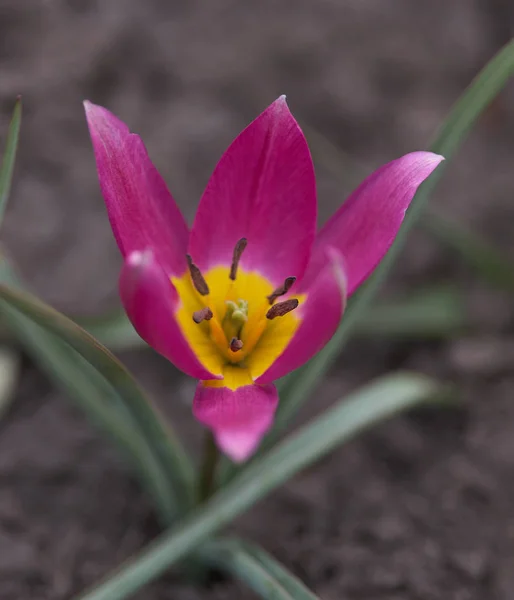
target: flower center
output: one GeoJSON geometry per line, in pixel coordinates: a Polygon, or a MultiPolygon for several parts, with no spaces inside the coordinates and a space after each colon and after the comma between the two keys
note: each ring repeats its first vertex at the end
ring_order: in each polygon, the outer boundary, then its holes
{"type": "Polygon", "coordinates": [[[215,374],[220,374],[226,365],[232,364],[248,369],[254,379],[263,373],[285,349],[300,323],[300,315],[294,311],[304,299],[303,295],[277,302],[281,296],[288,294],[295,281],[295,277],[288,277],[281,286],[275,289],[267,278],[256,272],[249,272],[240,267],[239,263],[247,242],[243,237],[235,246],[231,267],[217,266],[203,274],[193,261],[192,257],[188,256],[189,272],[179,278],[171,278],[180,298],[181,304],[176,315],[182,331],[200,361],[209,370],[215,374]]]}

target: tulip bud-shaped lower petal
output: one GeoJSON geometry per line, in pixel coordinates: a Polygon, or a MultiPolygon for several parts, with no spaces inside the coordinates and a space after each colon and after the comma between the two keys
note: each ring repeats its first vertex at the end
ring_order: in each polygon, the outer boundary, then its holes
{"type": "Polygon", "coordinates": [[[197,387],[193,405],[193,415],[202,423],[212,430],[217,443],[223,452],[235,462],[242,462],[254,453],[262,438],[272,425],[274,415],[278,402],[278,394],[274,385],[255,385],[248,374],[236,367],[228,367],[223,381],[207,382],[200,382],[197,387]]]}

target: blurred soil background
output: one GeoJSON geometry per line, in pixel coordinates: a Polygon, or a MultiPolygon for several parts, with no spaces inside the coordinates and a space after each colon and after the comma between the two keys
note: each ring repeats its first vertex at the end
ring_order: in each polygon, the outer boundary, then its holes
{"type": "MultiPolygon", "coordinates": [[[[514,5],[507,0],[260,0],[256,2],[229,0],[0,0],[0,132],[5,132],[16,94],[23,94],[25,111],[15,184],[1,242],[35,291],[56,307],[71,314],[95,314],[118,305],[116,287],[120,260],[104,211],[81,104],[84,97],[108,107],[140,134],[190,222],[212,167],[233,137],[277,96],[286,92],[291,109],[304,126],[318,130],[348,155],[338,177],[326,165],[332,158],[312,144],[319,181],[320,221],[332,213],[359,179],[377,166],[408,151],[426,148],[438,125],[474,75],[514,33],[514,5]]],[[[514,592],[514,298],[486,289],[459,261],[417,228],[382,296],[432,283],[452,281],[464,289],[473,329],[467,336],[442,342],[374,340],[352,341],[299,420],[313,415],[356,386],[392,369],[417,369],[458,384],[463,404],[453,409],[418,410],[377,427],[290,482],[239,520],[235,529],[261,543],[326,600],[512,600],[514,592]]],[[[66,600],[110,571],[157,534],[149,502],[126,473],[115,452],[61,393],[26,359],[15,403],[0,423],[0,599],[5,600],[66,600]]],[[[514,87],[510,85],[482,119],[432,199],[434,206],[491,240],[514,261],[514,87]]],[[[122,357],[171,418],[194,452],[201,433],[189,410],[194,384],[149,351],[125,353],[122,357]]],[[[252,599],[252,594],[231,581],[214,581],[208,589],[196,589],[170,575],[139,593],[139,600],[252,599]]]]}

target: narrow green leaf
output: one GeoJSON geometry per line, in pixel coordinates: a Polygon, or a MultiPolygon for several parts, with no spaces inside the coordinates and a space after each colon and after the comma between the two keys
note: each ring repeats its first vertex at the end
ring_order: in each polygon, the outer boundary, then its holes
{"type": "Polygon", "coordinates": [[[97,371],[69,346],[37,326],[21,313],[5,303],[0,302],[0,314],[7,319],[12,330],[36,363],[40,365],[57,384],[63,387],[90,419],[105,431],[130,463],[134,465],[144,487],[148,489],[164,522],[169,524],[175,515],[173,511],[174,499],[169,490],[159,465],[153,456],[146,443],[130,420],[124,419],[119,410],[113,410],[111,404],[120,400],[112,388],[99,376],[97,371]]]}
{"type": "Polygon", "coordinates": [[[146,343],[139,336],[130,322],[124,310],[121,308],[108,314],[102,315],[98,317],[74,317],[73,320],[104,345],[113,351],[137,348],[142,347],[147,347],[146,343]]]}
{"type": "Polygon", "coordinates": [[[202,561],[212,568],[218,568],[239,579],[265,600],[317,600],[312,594],[306,595],[293,595],[272,572],[269,568],[244,548],[237,540],[226,539],[224,540],[216,540],[209,543],[198,553],[202,561]]]}
{"type": "Polygon", "coordinates": [[[462,333],[468,324],[464,298],[460,290],[454,287],[439,285],[425,288],[405,295],[388,298],[373,306],[366,313],[366,318],[358,321],[353,334],[360,337],[375,337],[382,336],[391,338],[426,339],[440,339],[450,338],[462,333]]]}
{"type": "Polygon", "coordinates": [[[486,65],[457,102],[447,118],[431,146],[431,151],[443,155],[446,159],[422,185],[407,212],[404,223],[392,247],[367,283],[352,297],[341,325],[329,344],[306,365],[279,382],[279,390],[282,400],[278,409],[274,429],[268,437],[268,443],[273,443],[303,403],[312,393],[320,378],[326,374],[367,309],[377,293],[403,247],[408,233],[421,214],[426,203],[457,150],[476,121],[492,100],[497,96],[514,72],[514,40],[508,44],[486,65]]]}
{"type": "Polygon", "coordinates": [[[337,446],[351,439],[360,432],[393,415],[421,403],[437,393],[439,388],[433,381],[426,377],[414,374],[399,374],[382,378],[351,394],[312,422],[287,438],[264,456],[251,463],[248,468],[180,524],[158,538],[138,555],[124,565],[118,572],[94,589],[81,596],[82,600],[119,600],[128,597],[192,551],[208,538],[278,486],[301,470],[328,453],[337,446]]]}
{"type": "Polygon", "coordinates": [[[255,559],[259,561],[269,574],[275,578],[291,595],[296,600],[315,600],[318,598],[300,580],[289,571],[279,562],[262,548],[245,540],[241,541],[242,547],[247,553],[255,559]]]}
{"type": "MultiPolygon", "coordinates": [[[[16,337],[22,344],[27,352],[58,386],[62,387],[89,419],[106,432],[125,457],[134,467],[143,487],[147,489],[152,497],[163,523],[169,525],[176,517],[176,507],[174,497],[160,466],[123,403],[122,399],[113,387],[87,362],[72,348],[55,336],[45,331],[19,311],[5,303],[0,301],[0,314],[16,337]]],[[[0,281],[16,285],[20,284],[14,273],[5,262],[0,262],[0,281]]]]}
{"type": "Polygon", "coordinates": [[[14,397],[20,373],[20,355],[15,351],[6,347],[0,347],[0,418],[7,411],[14,397]]]}
{"type": "Polygon", "coordinates": [[[446,218],[441,217],[435,211],[428,211],[420,221],[420,225],[443,245],[457,252],[466,264],[473,268],[480,277],[494,287],[510,292],[514,291],[514,262],[505,257],[500,251],[475,233],[446,218]]]}
{"type": "Polygon", "coordinates": [[[9,127],[5,149],[0,170],[0,223],[2,222],[10,193],[17,150],[21,123],[22,109],[21,97],[16,102],[9,127]]]}
{"type": "Polygon", "coordinates": [[[69,319],[29,294],[9,287],[3,282],[0,286],[0,312],[11,308],[22,314],[40,327],[58,337],[72,348],[97,370],[113,387],[126,406],[150,447],[154,448],[158,459],[164,472],[174,485],[174,491],[180,506],[184,509],[190,505],[194,498],[193,469],[182,447],[172,431],[151,405],[135,381],[122,364],[105,348],[89,334],[69,319]]]}

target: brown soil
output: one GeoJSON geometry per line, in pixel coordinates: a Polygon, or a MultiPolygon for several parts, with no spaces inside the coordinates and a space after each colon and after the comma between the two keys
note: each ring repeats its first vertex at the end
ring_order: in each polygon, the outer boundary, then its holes
{"type": "MultiPolygon", "coordinates": [[[[16,185],[2,238],[35,291],[62,310],[94,313],[115,305],[119,259],[104,213],[80,102],[85,97],[108,106],[144,136],[151,154],[189,218],[217,158],[234,135],[275,97],[285,92],[298,119],[320,130],[349,155],[348,165],[341,164],[342,182],[330,175],[317,151],[321,220],[333,211],[359,176],[350,163],[361,164],[366,171],[402,153],[421,148],[470,79],[512,33],[514,12],[506,0],[433,0],[423,3],[406,0],[262,0],[255,2],[180,0],[67,0],[0,0],[0,132],[5,128],[14,97],[21,92],[26,104],[16,185]]],[[[236,527],[277,556],[325,600],[510,600],[514,594],[514,316],[511,299],[482,288],[455,258],[416,231],[388,287],[388,292],[443,280],[458,281],[467,292],[474,330],[468,337],[442,343],[375,341],[352,342],[304,412],[303,419],[317,412],[355,386],[393,368],[415,368],[454,382],[461,390],[462,406],[451,410],[417,410],[378,427],[299,476],[239,520],[236,527]]],[[[34,366],[26,363],[14,406],[0,424],[0,599],[5,600],[63,600],[90,585],[150,540],[157,533],[149,503],[126,473],[115,452],[34,366]]],[[[494,104],[450,170],[433,203],[492,239],[514,259],[513,215],[514,90],[511,86],[494,104]]],[[[200,432],[188,410],[194,384],[151,353],[130,353],[122,357],[163,406],[195,452],[200,432]]],[[[144,600],[245,599],[255,596],[232,582],[220,581],[201,591],[170,576],[137,595],[144,600]]]]}

